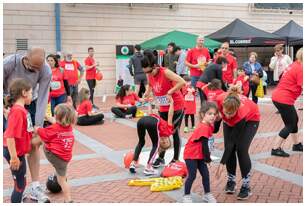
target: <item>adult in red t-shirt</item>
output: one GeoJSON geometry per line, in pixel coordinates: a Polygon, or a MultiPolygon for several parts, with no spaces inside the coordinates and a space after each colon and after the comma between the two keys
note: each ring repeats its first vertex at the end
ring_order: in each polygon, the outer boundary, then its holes
{"type": "Polygon", "coordinates": [[[104,116],[102,112],[97,110],[93,110],[93,105],[91,101],[89,100],[90,98],[90,91],[86,88],[82,88],[79,93],[80,105],[78,105],[77,111],[78,115],[77,124],[83,126],[99,124],[103,124],[104,122],[104,116]]]}
{"type": "Polygon", "coordinates": [[[196,84],[200,77],[203,72],[203,71],[210,60],[211,59],[210,54],[208,49],[204,47],[204,37],[200,36],[197,39],[196,43],[196,47],[188,51],[187,56],[185,62],[186,66],[190,67],[191,84],[194,88],[196,88],[196,84]]]}
{"type": "Polygon", "coordinates": [[[173,100],[171,99],[170,106],[168,116],[168,121],[166,121],[158,115],[152,113],[152,109],[149,105],[149,111],[150,115],[142,117],[137,123],[137,131],[139,140],[134,153],[133,160],[130,165],[129,169],[131,173],[136,173],[136,162],[137,162],[142,149],[145,144],[145,138],[146,132],[147,130],[152,143],[152,147],[146,167],[144,171],[144,175],[155,175],[159,172],[153,169],[152,165],[154,160],[159,150],[164,150],[168,149],[171,145],[170,137],[173,133],[173,128],[172,121],[174,110],[173,100]]]}
{"type": "Polygon", "coordinates": [[[260,118],[259,108],[255,103],[239,93],[241,89],[237,86],[230,86],[229,92],[222,94],[217,97],[217,104],[223,120],[224,122],[223,126],[224,136],[224,145],[225,149],[217,171],[217,176],[220,176],[224,164],[226,164],[228,179],[225,189],[226,192],[231,194],[235,192],[236,181],[236,153],[238,157],[242,179],[242,186],[238,195],[238,199],[247,199],[250,194],[250,186],[249,184],[250,180],[251,162],[248,150],[253,139],[258,129],[260,118]]]}
{"type": "Polygon", "coordinates": [[[303,50],[301,49],[296,53],[297,60],[293,63],[284,71],[279,83],[275,89],[272,94],[272,99],[273,103],[280,113],[282,119],[285,125],[285,127],[279,132],[279,136],[277,141],[272,150],[271,154],[276,156],[289,157],[289,154],[285,152],[282,148],[282,146],[290,133],[292,135],[293,143],[292,151],[303,151],[303,146],[301,142],[300,143],[297,136],[298,130],[298,116],[294,104],[297,98],[301,95],[302,91],[303,83],[303,50]]]}
{"type": "Polygon", "coordinates": [[[235,58],[230,54],[229,49],[229,44],[228,42],[224,42],[221,46],[221,54],[218,54],[218,56],[221,55],[225,57],[226,57],[227,61],[228,62],[226,66],[222,68],[222,78],[227,88],[230,86],[228,85],[233,83],[235,73],[237,69],[237,62],[235,58]]]}
{"type": "Polygon", "coordinates": [[[96,76],[97,68],[95,67],[99,66],[99,62],[96,62],[94,58],[94,48],[89,46],[88,51],[89,56],[84,60],[86,71],[86,76],[85,76],[90,92],[90,99],[95,109],[99,109],[94,103],[93,99],[94,95],[94,90],[96,86],[96,76]]]}
{"type": "Polygon", "coordinates": [[[63,68],[64,72],[64,84],[66,84],[66,87],[65,85],[67,95],[71,97],[72,99],[74,108],[76,109],[77,100],[78,94],[78,85],[79,85],[84,74],[84,70],[80,63],[77,60],[73,59],[72,54],[71,52],[67,52],[64,57],[64,60],[60,63],[60,67],[63,68]]]}
{"type": "Polygon", "coordinates": [[[51,103],[51,111],[53,117],[54,115],[54,110],[57,105],[65,102],[67,97],[64,85],[64,76],[62,68],[59,67],[59,65],[58,60],[56,56],[52,54],[51,54],[47,56],[47,61],[52,71],[52,77],[50,85],[50,94],[49,92],[51,103]]]}
{"type": "Polygon", "coordinates": [[[114,113],[117,117],[121,118],[125,118],[127,114],[128,115],[132,115],[132,117],[136,117],[137,107],[136,108],[136,103],[137,101],[141,101],[143,100],[139,98],[136,93],[131,90],[130,85],[126,84],[121,87],[116,96],[116,106],[111,108],[112,113],[114,113]]]}
{"type": "MultiPolygon", "coordinates": [[[[160,115],[163,119],[167,121],[170,102],[170,96],[174,102],[174,113],[173,118],[174,132],[173,136],[174,148],[174,156],[172,161],[175,161],[179,159],[180,143],[179,130],[184,114],[184,100],[180,89],[185,85],[185,81],[181,77],[170,70],[159,66],[157,63],[157,58],[151,50],[144,50],[144,57],[141,62],[144,71],[147,75],[148,83],[148,87],[144,95],[147,99],[152,91],[159,107],[159,111],[160,115]]],[[[153,167],[158,167],[164,163],[164,158],[165,152],[161,152],[156,160],[153,164],[153,167]]]]}

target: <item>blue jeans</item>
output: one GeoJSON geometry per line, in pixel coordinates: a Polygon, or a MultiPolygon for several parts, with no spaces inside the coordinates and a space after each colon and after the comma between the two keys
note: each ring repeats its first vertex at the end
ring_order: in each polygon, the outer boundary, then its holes
{"type": "Polygon", "coordinates": [[[191,76],[191,85],[195,88],[196,88],[196,84],[200,77],[201,76],[191,76]]]}
{"type": "Polygon", "coordinates": [[[64,94],[58,97],[51,97],[51,111],[53,117],[54,115],[54,110],[57,105],[62,103],[66,102],[66,94],[64,94]]]}
{"type": "MultiPolygon", "coordinates": [[[[11,195],[11,202],[14,203],[21,203],[22,199],[22,196],[26,186],[26,162],[24,154],[23,156],[18,157],[20,161],[20,166],[18,170],[11,170],[14,182],[14,189],[11,195]]],[[[9,163],[11,158],[7,147],[3,147],[3,155],[4,157],[7,161],[9,163]]]]}
{"type": "Polygon", "coordinates": [[[203,159],[187,159],[185,160],[188,171],[188,175],[186,180],[185,183],[185,195],[189,195],[191,190],[192,185],[196,177],[197,172],[197,168],[199,170],[202,177],[202,182],[204,189],[205,193],[209,193],[210,191],[210,185],[209,172],[206,164],[203,159]]]}

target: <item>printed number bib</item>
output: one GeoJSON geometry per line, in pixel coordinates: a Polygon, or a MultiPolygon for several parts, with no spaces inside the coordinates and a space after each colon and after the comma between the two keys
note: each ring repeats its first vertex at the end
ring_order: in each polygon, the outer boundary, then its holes
{"type": "Polygon", "coordinates": [[[66,62],[65,66],[65,70],[73,71],[74,69],[74,68],[73,64],[67,64],[66,62]]]}
{"type": "Polygon", "coordinates": [[[170,105],[170,101],[168,99],[166,95],[162,96],[156,96],[157,103],[161,106],[166,106],[170,105]]]}
{"type": "Polygon", "coordinates": [[[30,113],[27,113],[27,131],[29,132],[33,132],[34,130],[34,128],[32,122],[30,113]]]}
{"type": "Polygon", "coordinates": [[[59,81],[52,81],[50,84],[51,90],[57,90],[61,88],[61,85],[59,81]]]}
{"type": "Polygon", "coordinates": [[[192,94],[188,94],[188,92],[185,96],[185,101],[194,101],[194,95],[192,94]]]}
{"type": "Polygon", "coordinates": [[[214,137],[210,137],[208,141],[209,152],[210,151],[211,153],[214,149],[214,137]]]}

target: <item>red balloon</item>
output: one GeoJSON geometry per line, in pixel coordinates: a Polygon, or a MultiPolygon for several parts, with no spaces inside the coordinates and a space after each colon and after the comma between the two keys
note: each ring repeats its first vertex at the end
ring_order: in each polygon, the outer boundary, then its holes
{"type": "Polygon", "coordinates": [[[134,152],[132,151],[129,152],[124,155],[124,164],[125,168],[129,168],[130,165],[133,160],[134,154],[134,152]]]}
{"type": "Polygon", "coordinates": [[[103,79],[103,76],[101,72],[97,72],[95,76],[96,80],[100,81],[101,80],[103,79]]]}

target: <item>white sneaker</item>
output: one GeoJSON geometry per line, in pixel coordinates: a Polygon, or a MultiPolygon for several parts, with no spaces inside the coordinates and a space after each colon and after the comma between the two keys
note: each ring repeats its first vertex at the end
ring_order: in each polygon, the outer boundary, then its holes
{"type": "Polygon", "coordinates": [[[29,187],[29,196],[32,200],[36,200],[39,203],[50,203],[50,201],[49,197],[45,194],[43,189],[42,189],[41,185],[34,187],[33,189],[32,185],[30,189],[29,187]]]}
{"type": "Polygon", "coordinates": [[[152,175],[158,175],[158,170],[152,169],[154,168],[148,169],[150,168],[145,168],[145,170],[143,171],[145,175],[149,176],[152,175]]]}
{"type": "Polygon", "coordinates": [[[203,198],[204,202],[209,203],[216,203],[217,202],[213,195],[211,193],[207,193],[205,194],[204,194],[203,198]]]}
{"type": "Polygon", "coordinates": [[[192,203],[193,202],[192,199],[191,195],[184,195],[183,198],[183,203],[192,203]]]}

